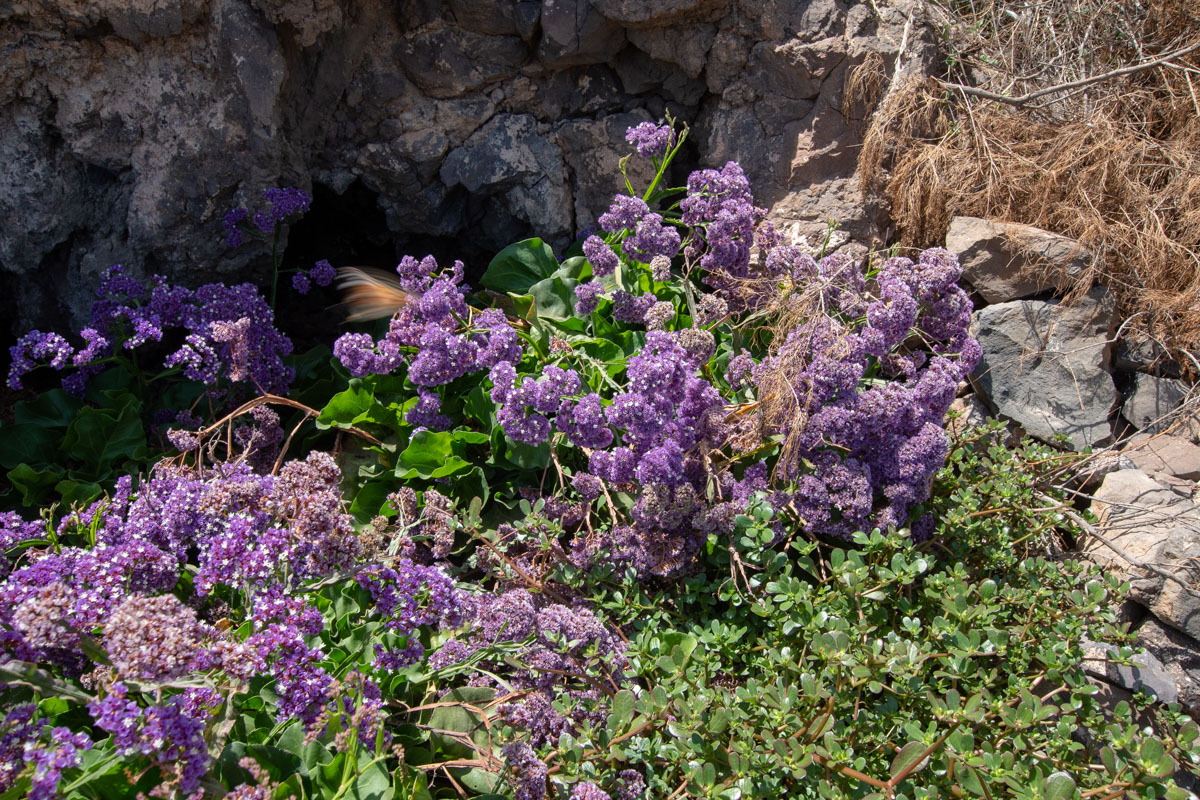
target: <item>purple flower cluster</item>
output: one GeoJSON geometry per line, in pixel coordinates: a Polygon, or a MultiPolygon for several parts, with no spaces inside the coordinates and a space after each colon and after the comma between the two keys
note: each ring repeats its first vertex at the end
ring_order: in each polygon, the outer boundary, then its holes
{"type": "Polygon", "coordinates": [[[905,526],[911,510],[928,498],[931,479],[945,462],[947,442],[942,422],[960,383],[974,368],[980,355],[978,343],[968,335],[972,303],[956,282],[961,271],[954,256],[941,248],[923,252],[916,263],[906,258],[888,259],[875,275],[877,293],[869,294],[864,277],[849,259],[830,255],[813,268],[800,265],[809,274],[808,291],[820,292],[822,302],[840,317],[817,315],[790,332],[774,354],[753,369],[759,394],[783,406],[776,416],[778,429],[793,446],[777,464],[777,476],[796,481],[795,504],[809,531],[847,539],[854,531],[905,526]],[[916,331],[930,351],[909,348],[908,342],[916,331]]]}
{"type": "Polygon", "coordinates": [[[57,552],[45,552],[14,571],[0,586],[0,629],[6,629],[0,644],[23,660],[56,662],[75,668],[81,665],[78,632],[92,632],[103,624],[127,593],[153,593],[174,587],[180,567],[175,557],[146,542],[130,541],[114,546],[99,546],[93,549],[63,548],[57,552]]]}
{"type": "Polygon", "coordinates": [[[662,156],[675,144],[675,135],[672,125],[657,125],[651,122],[643,122],[628,129],[626,135],[626,141],[635,147],[640,157],[648,158],[662,156]]]}
{"type": "Polygon", "coordinates": [[[311,197],[303,190],[293,187],[269,188],[262,193],[267,206],[252,213],[246,208],[238,207],[229,211],[223,218],[223,226],[228,247],[237,248],[244,242],[244,224],[247,219],[252,220],[255,227],[263,234],[273,234],[278,224],[293,216],[305,213],[311,205],[311,197]]]}
{"type": "MultiPolygon", "coordinates": [[[[622,252],[630,259],[648,264],[656,257],[672,258],[678,253],[681,245],[681,236],[674,226],[664,224],[663,215],[651,211],[642,199],[626,195],[616,195],[608,211],[598,217],[599,227],[610,234],[630,232],[622,241],[622,252]]],[[[600,238],[594,236],[585,241],[584,252],[597,275],[603,275],[613,271],[608,268],[616,256],[600,238]]]]}
{"type": "Polygon", "coordinates": [[[321,634],[324,621],[319,611],[300,597],[289,595],[279,587],[272,587],[256,598],[251,617],[255,632],[245,642],[259,665],[263,665],[275,680],[276,714],[279,720],[299,719],[306,726],[312,726],[324,712],[329,699],[333,679],[321,664],[322,652],[318,646],[310,646],[304,639],[321,634]]]}
{"type": "Polygon", "coordinates": [[[611,800],[610,795],[591,782],[584,781],[573,785],[570,800],[611,800]]]}
{"type": "Polygon", "coordinates": [[[253,285],[207,284],[194,291],[169,284],[160,276],[152,276],[145,284],[128,276],[119,264],[107,270],[92,307],[90,326],[80,332],[87,345],[77,351],[59,334],[31,331],[9,350],[13,360],[7,378],[10,389],[22,388],[22,376],[43,363],[58,371],[74,368],[63,380],[64,389],[80,394],[89,378],[100,371],[103,361],[114,354],[117,348],[131,350],[162,341],[167,331],[180,330],[184,344],[163,359],[163,367],[179,367],[187,377],[214,387],[222,376],[234,383],[247,383],[258,391],[284,393],[294,375],[281,359],[292,351],[291,341],[274,327],[274,314],[253,285]]]}
{"type": "Polygon", "coordinates": [[[579,394],[582,388],[582,381],[577,373],[553,365],[543,368],[541,379],[526,378],[517,384],[515,370],[509,361],[497,363],[490,374],[493,385],[491,396],[494,402],[502,404],[497,413],[497,420],[511,438],[524,444],[537,445],[547,440],[551,432],[550,415],[571,407],[570,396],[579,394]]]}
{"type": "Polygon", "coordinates": [[[293,288],[300,294],[305,295],[311,290],[313,284],[323,287],[328,286],[336,276],[336,270],[328,260],[319,260],[311,270],[298,270],[292,279],[293,288]]]}
{"type": "Polygon", "coordinates": [[[754,206],[749,182],[740,166],[735,162],[729,162],[720,170],[697,170],[688,177],[687,196],[680,202],[681,220],[697,234],[686,253],[689,258],[698,258],[699,266],[710,274],[709,283],[720,287],[719,279],[746,277],[750,271],[750,255],[757,227],[766,212],[754,206]]]}
{"type": "Polygon", "coordinates": [[[5,554],[6,550],[22,542],[44,538],[46,531],[45,525],[39,521],[27,521],[15,512],[0,512],[0,580],[6,576],[11,566],[5,554]]]}
{"type": "MultiPolygon", "coordinates": [[[[334,354],[354,376],[391,373],[407,362],[409,381],[425,389],[444,385],[462,376],[490,368],[500,361],[518,361],[522,355],[519,336],[501,312],[493,309],[474,315],[465,302],[466,287],[462,285],[464,265],[457,261],[449,271],[441,270],[432,256],[419,260],[406,256],[397,267],[400,287],[418,300],[406,304],[397,311],[384,338],[377,342],[365,334],[345,334],[335,342],[334,354]]],[[[420,414],[435,414],[439,409],[430,398],[425,398],[420,414]]]]}
{"type": "Polygon", "coordinates": [[[503,672],[510,685],[528,691],[527,695],[500,708],[502,719],[527,734],[534,747],[557,741],[559,736],[584,722],[603,723],[607,713],[607,698],[596,690],[596,682],[615,687],[621,684],[628,665],[623,644],[590,610],[555,604],[539,605],[526,589],[513,589],[497,595],[480,597],[469,614],[470,632],[466,640],[451,640],[429,659],[430,667],[445,668],[481,651],[491,673],[503,672]],[[512,642],[524,644],[515,654],[494,660],[488,657],[489,646],[512,642]],[[569,714],[560,713],[551,703],[557,697],[568,698],[569,714]]]}
{"type": "Polygon", "coordinates": [[[574,292],[576,299],[575,310],[577,315],[584,317],[590,316],[595,311],[604,292],[604,287],[600,282],[592,281],[576,285],[574,292]]]}
{"type": "Polygon", "coordinates": [[[33,719],[37,708],[31,704],[23,704],[10,708],[0,724],[0,792],[6,792],[26,769],[30,768],[30,788],[27,796],[33,800],[50,800],[59,796],[57,791],[63,770],[79,766],[81,751],[91,749],[92,743],[86,735],[72,732],[65,727],[56,727],[49,730],[46,722],[33,719]]]}
{"type": "Polygon", "coordinates": [[[464,597],[451,580],[438,568],[419,565],[406,558],[401,558],[392,566],[368,566],[359,571],[355,580],[371,594],[374,612],[383,622],[384,628],[405,640],[405,647],[399,650],[390,650],[376,644],[377,667],[389,670],[400,669],[419,661],[424,651],[415,634],[421,626],[453,628],[461,624],[464,616],[464,597]]]}
{"type": "Polygon", "coordinates": [[[502,753],[508,766],[515,774],[515,800],[542,800],[546,795],[546,781],[548,774],[548,768],[536,755],[530,745],[524,742],[513,742],[504,746],[502,753]]]}
{"type": "Polygon", "coordinates": [[[140,754],[148,757],[159,769],[167,786],[176,788],[186,796],[198,790],[202,779],[207,772],[209,759],[204,734],[211,707],[208,703],[197,702],[196,694],[212,690],[199,689],[172,696],[161,703],[144,708],[128,697],[128,689],[120,681],[111,686],[107,695],[89,704],[88,709],[97,727],[110,733],[117,751],[124,754],[140,754]]]}

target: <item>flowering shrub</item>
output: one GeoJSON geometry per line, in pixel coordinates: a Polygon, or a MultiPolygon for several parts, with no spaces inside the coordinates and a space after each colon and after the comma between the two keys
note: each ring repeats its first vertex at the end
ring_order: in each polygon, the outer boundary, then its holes
{"type": "MultiPolygon", "coordinates": [[[[13,351],[16,381],[41,362],[87,384],[88,399],[137,396],[99,368],[160,347],[165,369],[189,377],[217,420],[171,416],[169,458],[152,455],[142,439],[85,438],[79,423],[95,410],[57,389],[17,408],[17,427],[47,420],[69,454],[107,453],[104,498],[29,515],[0,515],[0,797],[479,798],[618,800],[681,797],[1182,797],[1169,774],[1200,759],[1200,730],[1175,708],[1102,707],[1080,669],[1082,639],[1123,642],[1109,608],[1125,589],[1077,564],[1026,558],[1020,543],[1057,535],[1032,466],[1045,459],[967,441],[951,451],[943,416],[979,357],[956,261],[943,250],[861,262],[785,240],[765,219],[738,164],[693,172],[683,188],[663,187],[687,131],[645,122],[626,138],[657,170],[644,192],[621,195],[562,259],[536,238],[497,253],[473,294],[463,264],[405,257],[397,267],[398,309],[379,335],[350,331],[333,344],[334,372],[304,367],[314,387],[336,384],[317,409],[284,394],[292,378],[269,306],[251,288],[211,286],[192,291],[109,273],[79,353],[62,336],[37,334],[13,351]],[[262,395],[231,407],[239,386],[262,395]],[[278,412],[300,412],[289,432],[278,412]]],[[[236,210],[225,219],[231,247],[254,235],[271,241],[276,280],[282,225],[309,205],[300,190],[268,190],[262,211],[236,210]]],[[[333,280],[334,267],[323,261],[292,279],[299,293],[333,280]]],[[[33,507],[42,478],[33,467],[8,473],[33,507]]],[[[164,408],[188,395],[157,393],[164,408]]]]}

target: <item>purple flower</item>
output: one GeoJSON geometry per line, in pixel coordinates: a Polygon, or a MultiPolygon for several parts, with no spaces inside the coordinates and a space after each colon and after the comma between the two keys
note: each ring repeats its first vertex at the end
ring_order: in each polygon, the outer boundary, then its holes
{"type": "Polygon", "coordinates": [[[103,640],[105,649],[120,677],[135,680],[161,682],[182,676],[200,667],[204,653],[202,641],[209,634],[198,621],[194,610],[185,606],[172,594],[154,597],[131,595],[118,605],[105,623],[103,640]]]}
{"type": "Polygon", "coordinates": [[[608,211],[600,215],[597,221],[600,228],[606,232],[613,233],[626,229],[633,229],[644,216],[650,213],[649,208],[645,202],[639,198],[626,195],[615,195],[608,211]]]}
{"type": "Polygon", "coordinates": [[[604,240],[598,236],[592,235],[585,240],[582,249],[585,256],[593,269],[593,274],[599,278],[613,273],[619,264],[619,257],[604,240]]]}
{"type": "Polygon", "coordinates": [[[336,270],[328,260],[323,259],[316,262],[314,267],[309,271],[308,275],[311,280],[319,286],[324,287],[330,285],[336,276],[336,270]]]}
{"type": "Polygon", "coordinates": [[[584,781],[576,784],[572,789],[570,800],[611,800],[610,795],[591,782],[584,781]]]}
{"type": "Polygon", "coordinates": [[[637,221],[635,232],[623,241],[622,250],[627,257],[647,264],[657,257],[673,258],[678,252],[681,244],[681,238],[677,229],[671,225],[664,225],[662,215],[655,213],[647,213],[637,221]]]}
{"type": "Polygon", "coordinates": [[[244,235],[239,224],[249,216],[247,209],[238,207],[233,209],[226,214],[223,220],[223,226],[226,236],[226,242],[229,247],[236,248],[240,246],[244,241],[244,235]]]}
{"type": "Polygon", "coordinates": [[[305,272],[298,272],[292,276],[292,286],[300,295],[306,295],[310,290],[312,285],[308,276],[305,272]]]}
{"type": "Polygon", "coordinates": [[[652,294],[633,295],[622,290],[617,290],[613,295],[614,306],[613,315],[619,321],[631,324],[640,324],[644,322],[646,312],[657,302],[657,298],[652,294]]]}
{"type": "Polygon", "coordinates": [[[573,445],[594,449],[602,449],[607,447],[613,442],[613,434],[606,424],[602,401],[598,394],[590,393],[574,403],[564,399],[556,417],[556,424],[573,445]]]}
{"type": "Polygon", "coordinates": [[[630,144],[635,146],[639,156],[647,158],[664,155],[674,143],[674,133],[670,125],[659,126],[651,122],[644,122],[627,129],[626,139],[630,144]]]}
{"type": "Polygon", "coordinates": [[[63,769],[78,767],[81,762],[80,751],[91,749],[92,743],[85,733],[72,733],[67,727],[55,727],[50,733],[50,741],[46,746],[27,750],[24,754],[24,761],[33,766],[30,791],[28,797],[32,800],[51,800],[58,797],[58,787],[63,769]]]}
{"type": "Polygon", "coordinates": [[[276,220],[282,220],[291,215],[305,213],[309,208],[312,199],[307,193],[294,187],[272,188],[264,191],[263,196],[272,205],[272,213],[276,220]]]}
{"type": "Polygon", "coordinates": [[[503,746],[502,753],[508,766],[516,774],[515,785],[515,800],[542,800],[546,794],[546,782],[548,769],[544,763],[540,761],[528,743],[524,742],[513,742],[503,746]]]}
{"type": "Polygon", "coordinates": [[[10,347],[11,364],[7,380],[8,387],[15,390],[24,388],[20,377],[37,367],[40,362],[44,362],[55,370],[60,370],[67,366],[74,349],[63,337],[53,332],[45,333],[34,329],[19,339],[16,345],[10,347]]]}
{"type": "Polygon", "coordinates": [[[601,479],[594,475],[584,472],[578,472],[572,478],[572,487],[583,496],[586,500],[592,500],[600,496],[603,492],[603,483],[601,479]]]}
{"type": "Polygon", "coordinates": [[[108,354],[111,350],[110,344],[106,338],[93,328],[86,327],[80,331],[81,337],[87,342],[87,346],[76,353],[72,363],[77,367],[86,365],[108,354]]]}
{"type": "Polygon", "coordinates": [[[668,485],[677,485],[683,481],[683,453],[677,441],[667,440],[664,444],[648,451],[640,460],[635,470],[635,476],[639,483],[645,484],[654,483],[660,483],[668,485]]]}
{"type": "Polygon", "coordinates": [[[412,425],[434,431],[447,430],[451,424],[451,420],[439,412],[441,407],[441,397],[434,392],[421,388],[418,393],[417,403],[405,414],[405,421],[412,425]]]}
{"type": "Polygon", "coordinates": [[[604,287],[600,282],[592,281],[576,285],[574,292],[576,299],[575,310],[577,315],[583,317],[589,316],[595,311],[604,292],[604,287]]]}
{"type": "Polygon", "coordinates": [[[197,711],[186,694],[172,696],[162,704],[141,709],[136,702],[127,699],[125,686],[118,682],[112,686],[107,697],[89,704],[88,709],[98,727],[111,733],[118,752],[126,754],[140,753],[149,757],[163,769],[170,768],[172,778],[178,781],[180,791],[188,795],[197,790],[208,768],[208,756],[204,735],[208,716],[193,716],[197,711]]]}
{"type": "Polygon", "coordinates": [[[378,372],[377,363],[378,356],[375,350],[375,341],[370,335],[362,333],[346,333],[336,340],[333,349],[334,355],[343,366],[348,370],[352,377],[361,377],[378,372]]]}

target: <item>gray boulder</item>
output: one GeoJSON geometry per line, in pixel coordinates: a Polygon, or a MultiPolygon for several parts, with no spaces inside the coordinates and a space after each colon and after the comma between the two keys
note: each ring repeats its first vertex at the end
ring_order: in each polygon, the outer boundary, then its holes
{"type": "Polygon", "coordinates": [[[1179,692],[1179,701],[1193,714],[1200,708],[1200,642],[1160,623],[1152,616],[1147,618],[1136,631],[1137,643],[1158,661],[1174,680],[1179,692]]]}
{"type": "Polygon", "coordinates": [[[1079,303],[1067,306],[1057,301],[1018,301],[988,306],[976,313],[972,329],[984,352],[975,374],[976,382],[1001,415],[1015,420],[1031,435],[1047,441],[1064,434],[1076,450],[1095,445],[1110,437],[1109,414],[1118,396],[1108,369],[1109,334],[1114,322],[1112,300],[1103,289],[1094,289],[1079,303]]]}
{"type": "Polygon", "coordinates": [[[1134,383],[1123,404],[1123,413],[1126,419],[1142,431],[1151,432],[1177,427],[1182,435],[1194,437],[1200,430],[1200,420],[1196,419],[1194,402],[1189,413],[1182,415],[1175,413],[1188,396],[1190,387],[1182,381],[1140,373],[1134,375],[1134,383]]]}
{"type": "Polygon", "coordinates": [[[1082,663],[1085,673],[1105,680],[1130,692],[1144,691],[1164,703],[1173,703],[1179,699],[1179,688],[1174,676],[1157,656],[1147,651],[1136,655],[1126,663],[1117,663],[1118,648],[1112,645],[1084,640],[1083,645],[1084,659],[1082,663]]]}
{"type": "Polygon", "coordinates": [[[1123,552],[1118,553],[1094,537],[1089,537],[1083,548],[1093,560],[1114,570],[1131,583],[1130,597],[1148,609],[1158,620],[1193,638],[1200,638],[1200,506],[1158,483],[1141,470],[1131,469],[1108,474],[1095,494],[1092,509],[1099,521],[1097,531],[1123,552]],[[1155,567],[1157,571],[1133,564],[1125,556],[1155,567]],[[1169,580],[1162,572],[1175,577],[1169,580]]]}
{"type": "Polygon", "coordinates": [[[1001,303],[1028,297],[1050,290],[1062,291],[1070,287],[1090,265],[1091,256],[1072,239],[1027,225],[959,216],[951,220],[946,239],[946,249],[958,255],[966,279],[988,303],[1001,303]]]}
{"type": "Polygon", "coordinates": [[[1132,438],[1125,446],[1126,455],[1133,465],[1160,480],[1162,476],[1189,481],[1200,481],[1200,447],[1181,437],[1164,434],[1155,435],[1143,433],[1132,438]]]}

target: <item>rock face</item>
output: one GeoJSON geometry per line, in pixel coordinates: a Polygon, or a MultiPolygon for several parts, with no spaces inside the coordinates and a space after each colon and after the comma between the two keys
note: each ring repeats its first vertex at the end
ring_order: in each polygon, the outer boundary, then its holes
{"type": "Polygon", "coordinates": [[[534,231],[561,247],[592,222],[621,186],[613,167],[631,148],[622,138],[627,123],[673,114],[694,127],[680,170],[740,160],[756,187],[756,197],[782,224],[802,223],[815,233],[833,216],[859,241],[877,235],[877,208],[862,203],[852,178],[859,139],[857,125],[841,115],[847,72],[877,52],[889,76],[904,40],[903,70],[919,73],[933,64],[936,37],[916,0],[862,4],[831,0],[545,0],[519,3],[486,0],[20,0],[0,4],[0,254],[0,308],[16,331],[56,313],[84,311],[97,274],[114,262],[194,283],[215,278],[253,278],[264,266],[263,249],[226,250],[219,223],[228,207],[255,202],[264,188],[279,185],[374,193],[391,237],[442,237],[486,253],[534,231]]]}
{"type": "Polygon", "coordinates": [[[1179,580],[1169,580],[1162,575],[1131,564],[1100,541],[1089,539],[1085,549],[1097,561],[1119,571],[1131,584],[1130,598],[1147,608],[1157,620],[1194,639],[1200,637],[1200,506],[1157,482],[1141,470],[1129,469],[1110,473],[1095,494],[1092,510],[1098,516],[1100,532],[1126,554],[1175,576],[1179,580]]]}
{"type": "Polygon", "coordinates": [[[946,248],[959,256],[967,281],[989,303],[1001,303],[1028,297],[1050,290],[1066,290],[1089,265],[1090,255],[1072,239],[1027,225],[1000,222],[972,217],[953,217],[946,236],[946,248]]]}
{"type": "Polygon", "coordinates": [[[1107,370],[1109,345],[1108,337],[1114,321],[1111,299],[1103,289],[1095,289],[1080,303],[1068,306],[1055,301],[1026,300],[990,305],[978,312],[972,330],[983,348],[983,357],[976,371],[976,381],[1000,414],[1018,422],[1029,434],[1047,441],[1064,434],[1075,449],[1097,444],[1112,435],[1108,418],[1117,398],[1114,382],[1107,370]]]}
{"type": "Polygon", "coordinates": [[[1200,642],[1163,625],[1151,616],[1136,631],[1137,643],[1172,676],[1178,690],[1178,699],[1189,713],[1195,714],[1200,707],[1200,642]]]}
{"type": "Polygon", "coordinates": [[[1134,466],[1159,480],[1165,475],[1168,479],[1179,479],[1185,481],[1200,481],[1200,447],[1185,439],[1167,434],[1152,435],[1143,433],[1132,438],[1125,447],[1127,456],[1134,466]]]}
{"type": "MultiPolygon", "coordinates": [[[[1134,376],[1134,384],[1123,405],[1123,414],[1134,426],[1144,431],[1162,430],[1170,427],[1176,416],[1175,412],[1180,406],[1188,395],[1189,389],[1182,381],[1139,373],[1134,376]]],[[[1181,426],[1188,434],[1200,428],[1200,423],[1190,419],[1183,422],[1181,426]]]]}

